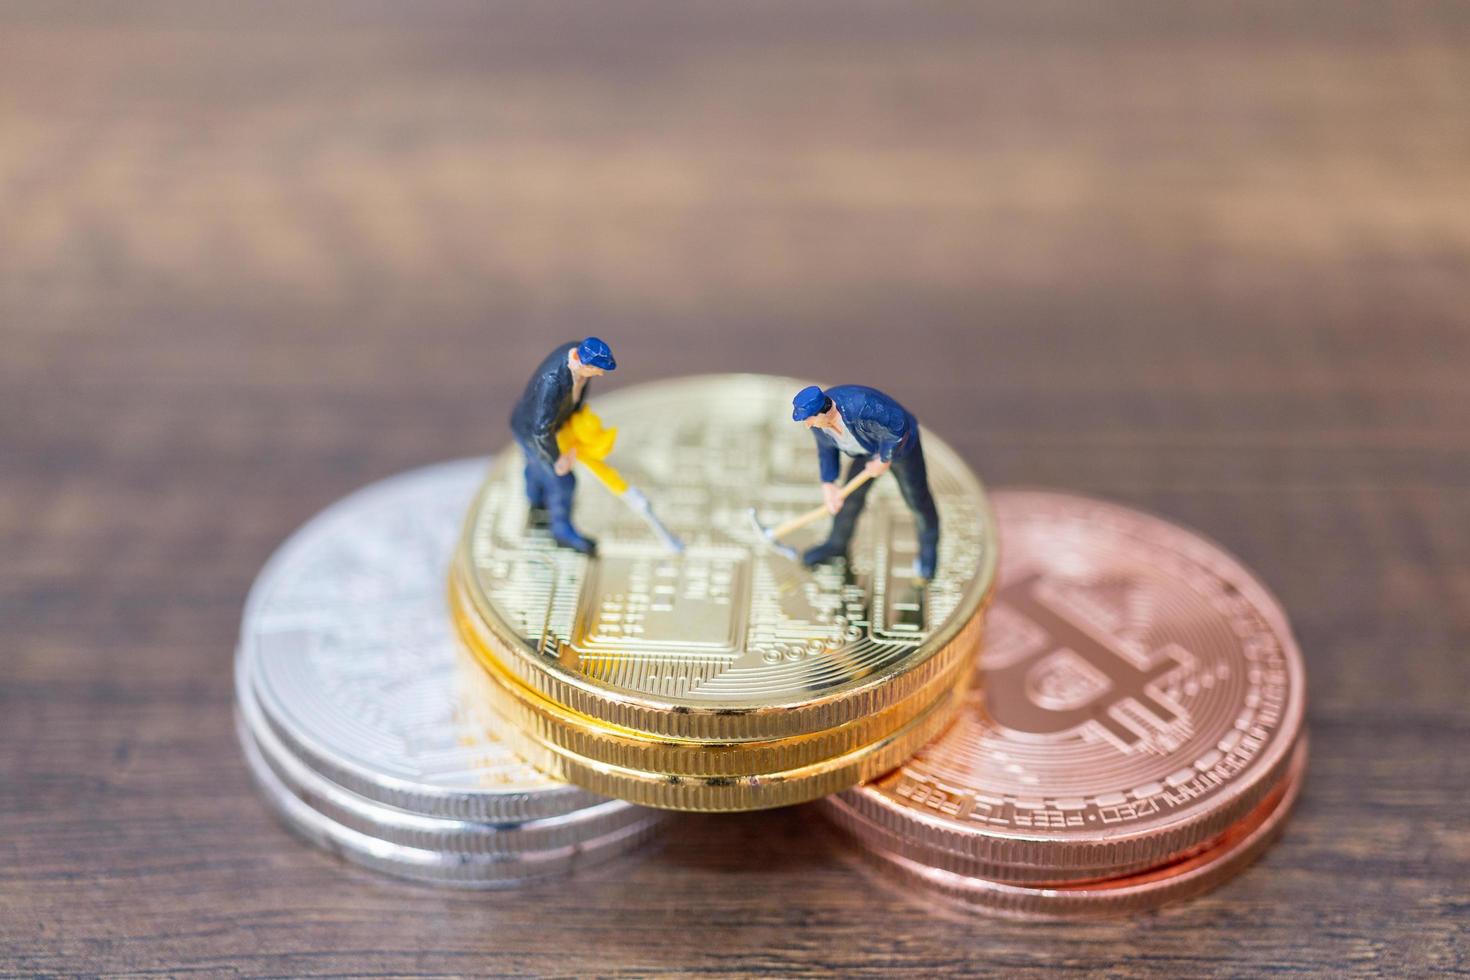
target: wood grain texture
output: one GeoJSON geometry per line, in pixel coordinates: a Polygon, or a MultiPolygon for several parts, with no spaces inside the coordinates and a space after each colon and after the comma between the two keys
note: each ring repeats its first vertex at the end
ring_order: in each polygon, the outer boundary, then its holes
{"type": "Polygon", "coordinates": [[[1470,156],[1470,9],[1462,3],[999,2],[982,4],[336,3],[7,4],[0,12],[0,969],[24,974],[825,973],[1413,976],[1470,972],[1470,156]],[[753,370],[882,383],[957,447],[992,484],[1044,484],[1103,495],[1183,521],[1227,544],[1275,588],[1293,617],[1308,659],[1313,760],[1302,802],[1283,839],[1248,873],[1205,899],[1131,920],[1040,927],[938,914],[863,875],[809,810],[681,819],[661,848],[577,879],[506,893],[466,894],[402,885],[340,863],[288,837],[254,797],[230,730],[230,662],[244,592],[271,549],[303,519],[356,486],[410,466],[495,449],[524,374],[551,342],[588,332],[613,340],[620,385],[697,371],[753,370]]]}

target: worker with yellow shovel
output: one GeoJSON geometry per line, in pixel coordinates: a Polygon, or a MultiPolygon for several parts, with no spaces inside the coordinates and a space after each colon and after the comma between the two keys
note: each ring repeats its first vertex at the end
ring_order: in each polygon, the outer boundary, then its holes
{"type": "Polygon", "coordinates": [[[596,541],[580,533],[570,521],[576,481],[571,469],[579,461],[610,490],[644,518],[667,547],[679,552],[683,545],[654,517],[646,497],[604,461],[615,440],[616,430],[603,428],[599,419],[585,407],[587,381],[617,368],[610,347],[598,337],[588,337],[582,341],[562,344],[555,348],[537,368],[511,415],[511,429],[526,458],[525,476],[528,501],[533,510],[545,510],[550,517],[551,533],[557,543],[591,556],[596,553],[596,541]]]}

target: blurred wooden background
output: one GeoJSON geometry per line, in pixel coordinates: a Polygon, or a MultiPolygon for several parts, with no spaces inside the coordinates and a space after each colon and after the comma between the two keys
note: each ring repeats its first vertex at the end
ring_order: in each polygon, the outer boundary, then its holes
{"type": "Polygon", "coordinates": [[[271,973],[866,972],[1413,975],[1470,971],[1470,107],[1470,8],[1463,3],[1322,2],[670,3],[59,3],[0,7],[0,972],[271,973]],[[1045,484],[1104,495],[1198,526],[1255,567],[1292,612],[1310,666],[1313,761],[1304,798],[1283,839],[1251,871],[1206,899],[1133,920],[1044,927],[938,915],[855,872],[840,841],[806,811],[684,819],[661,848],[579,880],[490,895],[405,886],[340,863],[290,838],[255,800],[231,734],[231,655],[244,591],[273,546],[311,513],[363,483],[418,464],[494,450],[525,374],[551,342],[588,333],[613,341],[620,385],[696,371],[753,370],[882,383],[961,450],[991,484],[1045,484]]]}

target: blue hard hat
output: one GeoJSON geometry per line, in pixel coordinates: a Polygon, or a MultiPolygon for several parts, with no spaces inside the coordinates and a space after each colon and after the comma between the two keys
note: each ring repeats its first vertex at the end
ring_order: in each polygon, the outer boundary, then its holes
{"type": "Polygon", "coordinates": [[[802,389],[792,398],[793,412],[792,417],[794,421],[802,421],[826,410],[830,403],[830,399],[824,394],[820,387],[813,385],[802,389]]]}
{"type": "Polygon", "coordinates": [[[608,371],[616,370],[616,362],[607,343],[596,337],[586,337],[578,347],[578,358],[585,365],[608,371]]]}

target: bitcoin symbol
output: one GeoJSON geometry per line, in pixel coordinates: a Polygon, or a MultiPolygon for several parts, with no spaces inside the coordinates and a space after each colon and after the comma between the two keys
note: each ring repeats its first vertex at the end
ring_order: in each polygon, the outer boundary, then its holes
{"type": "Polygon", "coordinates": [[[1068,734],[1089,723],[1099,725],[1108,738],[1126,751],[1137,749],[1149,733],[1181,720],[1181,709],[1150,689],[1166,673],[1187,665],[1188,655],[1173,644],[1153,652],[1142,666],[1135,655],[1123,649],[1115,639],[1096,634],[1038,595],[1042,575],[1036,574],[1001,589],[996,603],[1023,617],[1039,632],[1028,653],[983,673],[987,711],[998,724],[1018,732],[1042,735],[1068,734]]]}

